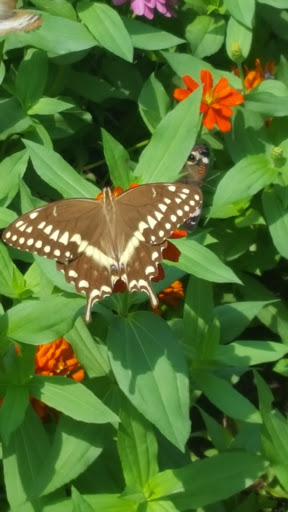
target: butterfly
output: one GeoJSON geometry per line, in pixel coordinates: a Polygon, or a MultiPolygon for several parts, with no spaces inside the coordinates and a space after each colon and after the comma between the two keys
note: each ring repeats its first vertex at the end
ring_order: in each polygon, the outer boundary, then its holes
{"type": "MultiPolygon", "coordinates": [[[[188,184],[190,186],[201,186],[206,175],[210,162],[210,154],[208,146],[205,144],[196,144],[192,149],[185,164],[180,172],[182,174],[184,171],[186,174],[180,178],[179,182],[188,184]]],[[[188,232],[190,232],[194,230],[198,222],[199,218],[197,219],[191,217],[184,222],[181,226],[181,228],[188,232]]]]}
{"type": "Polygon", "coordinates": [[[35,29],[40,26],[42,22],[42,18],[40,15],[24,10],[20,9],[16,9],[16,0],[0,0],[0,36],[2,36],[12,32],[23,31],[30,31],[35,29]]]}
{"type": "Polygon", "coordinates": [[[167,240],[178,226],[187,219],[196,219],[200,216],[202,204],[202,193],[198,187],[191,187],[181,183],[158,183],[142,185],[129,190],[117,197],[113,196],[110,188],[103,188],[101,201],[93,199],[70,199],[60,200],[30,211],[17,219],[4,230],[2,237],[4,242],[16,248],[56,260],[58,270],[64,272],[66,281],[74,284],[77,291],[86,294],[86,302],[85,320],[89,323],[91,316],[91,309],[94,303],[113,293],[116,283],[124,282],[129,292],[144,291],[148,296],[153,307],[158,306],[158,299],[150,283],[158,274],[163,252],[167,245],[167,240]]]}

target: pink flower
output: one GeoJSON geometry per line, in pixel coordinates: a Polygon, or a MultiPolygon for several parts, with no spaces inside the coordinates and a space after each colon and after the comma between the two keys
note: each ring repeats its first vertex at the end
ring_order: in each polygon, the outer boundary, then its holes
{"type": "MultiPolygon", "coordinates": [[[[156,9],[160,13],[167,17],[176,16],[172,8],[178,4],[178,0],[131,0],[131,7],[134,13],[139,16],[144,16],[149,19],[153,19],[154,15],[154,10],[156,9]]],[[[129,0],[113,0],[114,5],[122,5],[129,0]]]]}

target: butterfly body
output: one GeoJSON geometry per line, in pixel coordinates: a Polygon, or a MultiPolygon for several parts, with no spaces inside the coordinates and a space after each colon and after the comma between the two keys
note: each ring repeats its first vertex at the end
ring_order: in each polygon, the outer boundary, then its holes
{"type": "MultiPolygon", "coordinates": [[[[193,146],[186,162],[181,171],[181,175],[184,171],[186,174],[180,178],[179,182],[188,184],[190,186],[201,186],[206,175],[209,167],[210,161],[210,154],[208,146],[205,144],[197,144],[193,146]]],[[[190,232],[194,230],[198,223],[198,219],[191,217],[184,222],[181,227],[186,231],[190,232]]]]}
{"type": "Polygon", "coordinates": [[[74,284],[77,291],[85,294],[87,299],[85,319],[89,322],[93,303],[112,293],[115,285],[118,281],[124,282],[129,292],[143,291],[148,294],[152,306],[157,306],[158,300],[149,282],[158,275],[160,264],[163,258],[162,253],[172,232],[184,221],[189,218],[198,218],[201,212],[202,196],[200,189],[177,183],[145,184],[130,190],[115,198],[108,187],[103,190],[101,201],[90,199],[69,199],[57,201],[31,211],[21,216],[5,229],[2,238],[8,244],[16,248],[56,260],[58,270],[64,272],[66,281],[74,284]]]}
{"type": "Polygon", "coordinates": [[[42,18],[40,15],[24,10],[20,9],[16,9],[16,2],[13,0],[0,0],[0,36],[2,36],[12,32],[23,31],[30,31],[35,29],[40,26],[42,22],[42,18]]]}

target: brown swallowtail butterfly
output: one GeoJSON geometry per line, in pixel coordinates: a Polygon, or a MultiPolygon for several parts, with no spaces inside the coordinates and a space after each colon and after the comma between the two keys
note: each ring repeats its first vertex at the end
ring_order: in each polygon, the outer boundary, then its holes
{"type": "Polygon", "coordinates": [[[66,281],[74,284],[77,291],[85,294],[87,299],[85,321],[90,320],[92,306],[95,302],[113,293],[114,285],[120,280],[124,282],[129,292],[144,291],[149,297],[152,307],[158,306],[158,299],[151,286],[151,279],[157,277],[160,264],[163,258],[162,253],[167,245],[167,239],[177,227],[188,219],[196,220],[201,214],[202,194],[199,188],[180,183],[158,183],[143,185],[129,190],[115,198],[109,188],[103,189],[101,201],[90,199],[69,199],[57,201],[31,211],[21,216],[5,229],[2,238],[8,244],[16,248],[56,260],[58,269],[64,272],[66,281]]]}
{"type": "MultiPolygon", "coordinates": [[[[208,146],[205,144],[196,144],[192,149],[186,162],[181,171],[181,174],[185,172],[186,174],[180,178],[179,182],[188,184],[190,186],[201,186],[206,175],[210,162],[210,155],[208,146]]],[[[181,227],[186,231],[190,232],[194,230],[197,225],[199,218],[191,217],[184,222],[181,227]]]]}
{"type": "Polygon", "coordinates": [[[42,22],[42,18],[40,15],[24,10],[20,9],[16,9],[16,0],[0,0],[0,36],[13,32],[22,31],[30,31],[35,29],[40,26],[42,22]]]}

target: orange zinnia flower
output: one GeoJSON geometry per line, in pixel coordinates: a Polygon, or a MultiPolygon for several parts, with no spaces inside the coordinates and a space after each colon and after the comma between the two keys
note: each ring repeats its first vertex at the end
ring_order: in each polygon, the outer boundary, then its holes
{"type": "Polygon", "coordinates": [[[182,281],[176,280],[178,281],[173,282],[170,286],[166,288],[160,293],[158,295],[159,300],[166,305],[174,308],[178,306],[179,302],[183,299],[184,295],[183,286],[181,282],[182,281]]]}
{"type": "MultiPolygon", "coordinates": [[[[251,70],[246,66],[244,66],[245,72],[245,76],[244,83],[246,91],[247,92],[256,87],[263,81],[269,79],[273,79],[275,75],[275,63],[272,61],[267,61],[263,68],[260,61],[260,60],[256,58],[255,65],[255,69],[251,70]]],[[[239,70],[235,67],[233,70],[235,75],[240,76],[239,70]]]]}
{"type": "MultiPolygon", "coordinates": [[[[241,94],[235,89],[229,86],[228,80],[225,78],[221,78],[213,88],[213,77],[209,70],[202,70],[201,73],[200,78],[203,85],[203,90],[200,108],[200,112],[203,113],[203,124],[207,129],[211,130],[217,125],[220,131],[225,132],[229,131],[231,128],[231,123],[228,118],[233,115],[232,107],[243,103],[243,95],[241,94]]],[[[188,89],[180,88],[175,89],[173,95],[175,99],[182,101],[186,98],[199,87],[199,84],[192,79],[189,75],[185,75],[182,80],[188,89]]]]}
{"type": "Polygon", "coordinates": [[[82,381],[84,377],[84,371],[81,367],[74,353],[72,346],[63,338],[60,338],[52,342],[44,345],[38,345],[35,357],[35,373],[47,376],[58,375],[69,377],[78,382],[82,381]]]}

